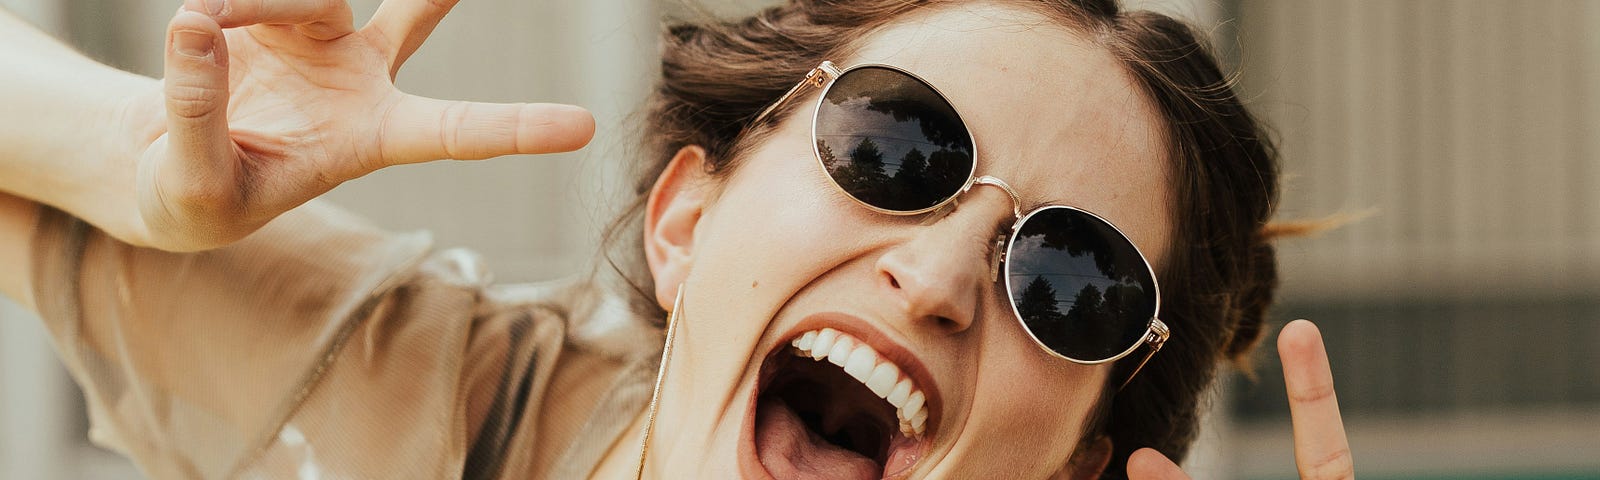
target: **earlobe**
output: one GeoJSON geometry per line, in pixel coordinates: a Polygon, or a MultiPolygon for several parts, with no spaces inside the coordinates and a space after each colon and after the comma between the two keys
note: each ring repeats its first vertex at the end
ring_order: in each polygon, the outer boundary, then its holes
{"type": "Polygon", "coordinates": [[[679,287],[687,277],[693,259],[694,235],[708,197],[707,187],[709,178],[705,167],[707,159],[705,150],[699,146],[691,145],[679,149],[658,178],[647,198],[643,241],[647,262],[654,280],[654,294],[661,308],[669,308],[679,287]]]}

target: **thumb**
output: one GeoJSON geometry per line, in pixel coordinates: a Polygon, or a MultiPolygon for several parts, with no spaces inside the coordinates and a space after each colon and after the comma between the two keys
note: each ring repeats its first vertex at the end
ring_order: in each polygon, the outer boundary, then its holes
{"type": "Polygon", "coordinates": [[[164,72],[164,93],[168,124],[167,145],[172,162],[166,167],[180,170],[172,173],[191,181],[214,181],[215,168],[232,164],[233,151],[226,118],[229,92],[227,48],[221,29],[215,21],[203,14],[183,9],[169,22],[164,72]]]}
{"type": "Polygon", "coordinates": [[[1148,448],[1141,448],[1130,455],[1127,467],[1128,478],[1136,480],[1150,479],[1155,480],[1189,480],[1190,477],[1168,458],[1154,449],[1148,448]]]}

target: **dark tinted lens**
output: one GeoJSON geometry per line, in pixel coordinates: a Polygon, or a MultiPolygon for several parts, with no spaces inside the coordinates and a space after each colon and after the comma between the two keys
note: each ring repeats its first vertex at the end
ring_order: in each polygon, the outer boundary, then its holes
{"type": "Polygon", "coordinates": [[[819,106],[815,128],[818,155],[829,174],[846,192],[863,202],[881,209],[897,211],[914,211],[929,208],[956,194],[972,172],[974,159],[971,136],[950,104],[928,85],[902,72],[883,67],[863,67],[848,71],[833,82],[819,106]]]}
{"type": "Polygon", "coordinates": [[[1063,207],[1052,207],[1033,214],[1023,224],[1006,257],[1009,290],[1018,313],[1027,329],[1045,345],[1063,356],[1083,361],[1100,361],[1116,356],[1139,341],[1155,311],[1155,285],[1147,267],[1133,245],[1109,224],[1086,213],[1063,207]]]}

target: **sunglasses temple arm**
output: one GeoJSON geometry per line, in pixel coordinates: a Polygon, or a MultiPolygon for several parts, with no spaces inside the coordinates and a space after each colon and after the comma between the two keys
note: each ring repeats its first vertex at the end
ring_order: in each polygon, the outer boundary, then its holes
{"type": "Polygon", "coordinates": [[[750,124],[752,126],[758,125],[765,121],[770,114],[788,101],[798,93],[808,87],[820,87],[830,79],[835,78],[841,74],[840,70],[830,61],[825,61],[808,73],[806,77],[791,88],[777,100],[760,112],[750,124]]]}
{"type": "Polygon", "coordinates": [[[1161,349],[1164,344],[1170,337],[1170,329],[1159,318],[1153,318],[1151,322],[1150,327],[1144,342],[1149,345],[1149,349],[1140,362],[1133,370],[1118,388],[1119,392],[1128,385],[1137,374],[1157,352],[1161,349]]]}

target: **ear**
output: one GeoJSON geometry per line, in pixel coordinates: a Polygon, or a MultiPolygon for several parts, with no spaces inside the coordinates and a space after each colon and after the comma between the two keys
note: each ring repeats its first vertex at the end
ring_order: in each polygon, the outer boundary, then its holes
{"type": "Polygon", "coordinates": [[[1089,480],[1098,479],[1108,465],[1113,453],[1112,443],[1109,437],[1102,435],[1087,444],[1087,446],[1074,453],[1065,466],[1050,478],[1054,479],[1089,480]]]}
{"type": "Polygon", "coordinates": [[[696,228],[708,201],[710,179],[705,168],[707,159],[705,150],[701,146],[691,145],[680,149],[669,162],[658,178],[647,198],[643,240],[648,266],[654,280],[655,289],[654,294],[660,306],[665,309],[671,308],[679,287],[686,279],[693,261],[693,252],[696,228]]]}

